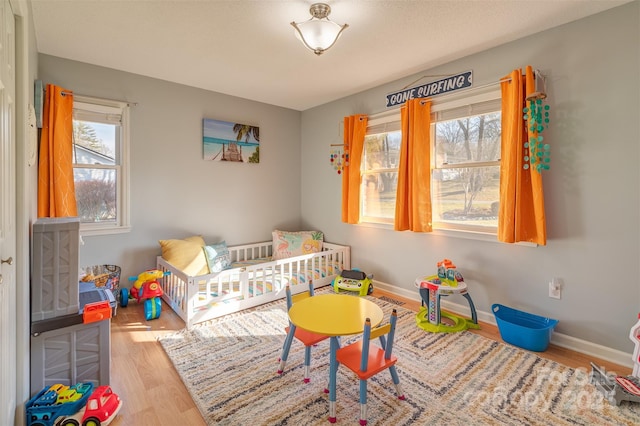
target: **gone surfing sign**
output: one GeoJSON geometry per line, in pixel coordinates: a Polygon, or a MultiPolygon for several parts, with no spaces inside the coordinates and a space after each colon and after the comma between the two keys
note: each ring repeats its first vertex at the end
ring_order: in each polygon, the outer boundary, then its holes
{"type": "Polygon", "coordinates": [[[447,77],[446,78],[390,94],[386,95],[386,107],[391,107],[399,105],[410,99],[430,97],[462,89],[471,87],[472,83],[472,71],[468,71],[460,74],[447,77]]]}

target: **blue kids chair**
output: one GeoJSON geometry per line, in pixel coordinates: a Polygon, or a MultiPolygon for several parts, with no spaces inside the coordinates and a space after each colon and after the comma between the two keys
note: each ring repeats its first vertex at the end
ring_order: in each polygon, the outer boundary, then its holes
{"type": "MultiPolygon", "coordinates": [[[[318,334],[303,330],[298,328],[290,322],[288,327],[284,327],[287,335],[285,340],[278,370],[278,374],[282,374],[284,370],[293,338],[295,338],[305,345],[304,374],[304,382],[309,384],[310,376],[311,347],[328,338],[330,336],[318,334]]],[[[289,285],[286,286],[286,290],[287,310],[289,310],[294,303],[314,295],[314,290],[312,281],[310,281],[308,291],[292,295],[291,290],[289,285]]]]}
{"type": "Polygon", "coordinates": [[[338,363],[345,366],[357,375],[360,381],[359,391],[360,397],[360,419],[359,423],[363,426],[367,424],[367,380],[381,371],[389,369],[399,399],[406,400],[399,382],[399,378],[395,366],[398,357],[392,355],[393,343],[397,319],[397,312],[394,308],[389,323],[372,329],[370,319],[366,318],[362,339],[356,342],[337,350],[336,356],[338,363]],[[378,337],[382,347],[370,346],[370,341],[378,337]]]}

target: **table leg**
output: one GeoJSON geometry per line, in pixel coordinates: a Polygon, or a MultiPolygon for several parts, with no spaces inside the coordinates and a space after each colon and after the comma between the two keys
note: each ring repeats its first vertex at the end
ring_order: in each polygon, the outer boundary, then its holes
{"type": "Polygon", "coordinates": [[[336,386],[337,370],[338,366],[336,356],[337,349],[339,348],[339,342],[338,337],[332,336],[330,339],[330,358],[329,381],[329,422],[334,423],[337,421],[336,414],[336,386]]]}

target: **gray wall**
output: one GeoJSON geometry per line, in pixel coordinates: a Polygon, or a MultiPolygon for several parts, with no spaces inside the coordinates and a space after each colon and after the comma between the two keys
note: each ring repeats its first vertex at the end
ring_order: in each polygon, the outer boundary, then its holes
{"type": "Polygon", "coordinates": [[[78,94],[133,102],[138,104],[131,108],[131,233],[103,236],[86,236],[80,250],[80,265],[109,264],[121,265],[124,279],[155,266],[155,256],[160,253],[158,240],[201,234],[209,244],[225,239],[229,245],[270,240],[273,228],[297,230],[300,224],[300,112],[123,72],[45,55],[39,55],[39,77],[43,82],[59,85],[78,94]],[[243,164],[206,161],[202,159],[202,118],[209,118],[260,126],[260,164],[243,164]]]}
{"type": "Polygon", "coordinates": [[[434,273],[435,263],[445,257],[453,259],[463,274],[479,311],[490,312],[491,303],[501,303],[560,320],[557,332],[629,353],[634,349],[627,335],[640,310],[640,256],[639,127],[640,105],[639,12],[638,1],[607,12],[510,43],[302,113],[103,68],[43,55],[39,55],[39,78],[82,94],[138,102],[132,110],[132,231],[127,234],[87,237],[81,251],[81,265],[114,263],[122,266],[124,276],[154,266],[153,259],[159,251],[157,240],[200,233],[210,242],[224,238],[232,244],[269,239],[272,228],[313,228],[325,231],[327,240],[352,246],[352,263],[405,294],[417,295],[413,283],[417,276],[434,273]],[[373,114],[384,110],[384,94],[400,89],[422,75],[455,73],[472,69],[476,86],[497,81],[513,69],[530,64],[547,74],[551,124],[544,134],[552,146],[552,169],[544,174],[548,237],[547,247],[531,247],[342,224],[340,217],[340,178],[329,164],[329,144],[342,141],[337,129],[344,116],[356,113],[373,114]],[[201,121],[203,117],[261,126],[261,164],[253,165],[212,163],[201,160],[201,121]],[[548,298],[548,280],[560,276],[565,282],[561,301],[548,298]]]}
{"type": "MultiPolygon", "coordinates": [[[[398,287],[398,291],[418,296],[413,283],[417,276],[434,273],[436,261],[451,258],[462,272],[478,309],[490,313],[491,303],[501,303],[541,315],[560,319],[557,332],[629,353],[634,349],[628,335],[640,312],[639,185],[639,119],[640,115],[639,2],[633,3],[547,31],[303,112],[302,117],[302,216],[306,227],[323,229],[328,240],[352,245],[352,265],[375,275],[375,279],[398,287]],[[341,140],[336,129],[344,116],[356,113],[374,114],[385,110],[385,94],[401,89],[421,76],[449,74],[473,70],[475,86],[495,82],[512,70],[530,64],[547,75],[551,123],[544,137],[552,146],[551,170],[543,173],[548,233],[548,246],[531,247],[390,230],[342,223],[340,213],[340,178],[329,165],[329,144],[341,140]],[[565,284],[561,300],[548,298],[548,283],[552,277],[561,277],[565,284]]],[[[438,78],[426,78],[421,84],[438,78]]],[[[463,299],[453,302],[465,304],[463,299]]]]}

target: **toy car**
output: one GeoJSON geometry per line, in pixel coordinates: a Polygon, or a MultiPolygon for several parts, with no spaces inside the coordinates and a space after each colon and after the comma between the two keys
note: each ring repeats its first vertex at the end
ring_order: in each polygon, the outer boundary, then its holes
{"type": "Polygon", "coordinates": [[[69,388],[67,386],[60,384],[53,384],[44,394],[34,401],[32,405],[35,407],[42,406],[51,405],[56,403],[59,393],[69,388]]]}
{"type": "Polygon", "coordinates": [[[85,383],[80,382],[70,387],[66,387],[58,392],[58,396],[55,404],[62,404],[77,401],[81,399],[84,394],[88,392],[90,393],[94,388],[93,384],[89,382],[85,383]]]}
{"type": "Polygon", "coordinates": [[[90,381],[86,383],[78,383],[71,388],[76,392],[72,395],[80,395],[79,399],[65,401],[64,403],[57,403],[46,405],[33,405],[47,393],[58,395],[55,389],[62,389],[60,395],[68,392],[67,386],[56,384],[53,391],[51,388],[45,388],[31,398],[25,405],[25,410],[27,426],[53,426],[55,421],[59,421],[70,415],[74,414],[85,405],[94,387],[90,381]]]}
{"type": "Polygon", "coordinates": [[[98,386],[88,399],[85,406],[73,415],[60,419],[56,422],[56,426],[106,426],[110,424],[122,407],[122,402],[118,395],[113,392],[111,387],[107,385],[98,386]]]}
{"type": "Polygon", "coordinates": [[[79,400],[82,396],[82,394],[78,392],[74,388],[70,388],[68,389],[63,391],[59,393],[57,398],[55,402],[57,404],[62,404],[79,400]]]}
{"type": "Polygon", "coordinates": [[[94,391],[93,390],[94,386],[91,382],[88,382],[84,383],[77,383],[76,385],[72,386],[78,393],[83,394],[94,391]]]}
{"type": "Polygon", "coordinates": [[[343,270],[340,275],[335,278],[333,284],[334,290],[337,294],[341,291],[349,291],[358,292],[361,297],[370,294],[373,290],[373,286],[371,280],[372,276],[367,276],[364,272],[357,270],[343,270]]]}

